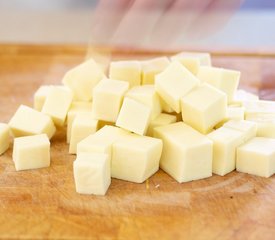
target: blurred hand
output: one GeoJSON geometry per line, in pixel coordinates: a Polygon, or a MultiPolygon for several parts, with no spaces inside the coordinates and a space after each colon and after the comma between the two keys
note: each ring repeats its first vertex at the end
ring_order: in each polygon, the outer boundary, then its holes
{"type": "Polygon", "coordinates": [[[96,45],[102,45],[119,46],[135,48],[166,49],[172,47],[180,40],[190,41],[200,39],[208,36],[219,30],[227,21],[234,12],[241,4],[244,0],[99,0],[93,17],[92,34],[91,44],[96,45]]]}

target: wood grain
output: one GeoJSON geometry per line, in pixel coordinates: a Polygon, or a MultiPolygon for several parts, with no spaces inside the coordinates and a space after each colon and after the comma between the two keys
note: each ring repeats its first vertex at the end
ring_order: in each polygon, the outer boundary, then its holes
{"type": "MultiPolygon", "coordinates": [[[[75,193],[72,170],[72,163],[75,157],[68,154],[68,146],[65,142],[65,134],[61,128],[52,141],[51,156],[51,166],[45,169],[16,172],[11,158],[12,148],[0,157],[0,239],[208,239],[274,239],[275,231],[275,176],[268,179],[234,172],[222,177],[216,175],[207,179],[182,184],[178,183],[161,170],[151,178],[148,183],[136,184],[113,179],[111,186],[106,196],[102,197],[80,195],[75,193]]],[[[62,46],[22,46],[0,45],[0,122],[7,122],[21,103],[31,106],[33,93],[42,84],[58,84],[66,70],[79,63],[85,58],[85,47],[79,47],[74,51],[62,46]]],[[[213,61],[215,65],[242,70],[242,79],[241,86],[259,93],[265,98],[274,98],[275,58],[256,54],[248,56],[240,53],[236,55],[215,55],[213,61]]],[[[117,52],[112,56],[117,59],[124,58],[144,58],[150,56],[145,53],[141,54],[136,54],[129,52],[117,52]]]]}

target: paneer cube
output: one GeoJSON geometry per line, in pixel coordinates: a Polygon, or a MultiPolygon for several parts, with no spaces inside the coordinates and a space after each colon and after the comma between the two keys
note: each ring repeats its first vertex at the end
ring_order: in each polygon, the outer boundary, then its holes
{"type": "Polygon", "coordinates": [[[181,111],[180,106],[180,99],[194,88],[200,84],[199,80],[188,70],[178,62],[172,62],[164,71],[156,76],[155,83],[155,87],[157,92],[160,96],[174,111],[178,113],[181,111]]]}
{"type": "Polygon", "coordinates": [[[258,137],[275,138],[275,116],[271,115],[267,115],[263,114],[264,115],[258,114],[260,115],[246,117],[246,120],[254,122],[257,124],[257,135],[258,137]]]}
{"type": "Polygon", "coordinates": [[[149,137],[136,135],[137,134],[130,134],[119,140],[113,144],[112,160],[111,167],[111,173],[112,177],[119,179],[138,183],[142,183],[156,172],[158,171],[159,167],[159,163],[161,155],[162,149],[162,142],[161,140],[149,137]]]}
{"type": "Polygon", "coordinates": [[[129,83],[124,81],[115,80],[109,79],[103,79],[96,85],[93,91],[93,97],[92,112],[94,116],[95,119],[107,121],[112,122],[116,122],[122,103],[125,94],[129,87],[129,83]]]}
{"type": "Polygon", "coordinates": [[[73,168],[76,191],[81,194],[86,194],[105,195],[110,185],[111,181],[111,177],[110,164],[109,159],[107,154],[101,153],[79,153],[77,157],[73,164],[73,168]]]}
{"type": "Polygon", "coordinates": [[[141,84],[141,66],[140,62],[136,61],[114,61],[116,62],[111,62],[110,67],[109,73],[109,77],[110,79],[119,80],[125,81],[130,83],[129,84],[130,88],[141,84]]]}
{"type": "Polygon", "coordinates": [[[9,148],[10,142],[9,126],[7,124],[1,123],[0,124],[0,155],[1,155],[9,148]]]}
{"type": "Polygon", "coordinates": [[[275,117],[275,101],[261,100],[255,100],[253,101],[245,101],[243,102],[243,106],[245,109],[245,119],[253,117],[261,116],[262,117],[264,116],[275,117]]]}
{"type": "Polygon", "coordinates": [[[132,99],[125,97],[118,117],[116,122],[116,126],[120,127],[129,131],[136,133],[140,135],[144,135],[146,133],[149,123],[151,115],[151,108],[144,104],[132,99]]]}
{"type": "Polygon", "coordinates": [[[181,99],[182,115],[183,121],[202,133],[206,134],[210,132],[216,124],[223,120],[226,116],[226,108],[227,106],[226,95],[222,92],[207,84],[203,84],[192,91],[186,95],[181,99]]]}
{"type": "Polygon", "coordinates": [[[34,169],[48,167],[50,166],[50,143],[48,138],[46,134],[41,134],[39,135],[31,136],[15,138],[14,140],[13,155],[13,160],[15,164],[16,171],[34,169]]]}
{"type": "Polygon", "coordinates": [[[251,174],[264,177],[268,177],[272,176],[275,172],[275,139],[272,139],[260,137],[257,137],[252,139],[248,142],[237,149],[237,171],[251,174]]]}
{"type": "Polygon", "coordinates": [[[155,128],[154,137],[162,139],[163,143],[163,149],[161,158],[160,163],[160,167],[171,176],[180,183],[185,182],[206,178],[212,176],[212,170],[213,144],[211,140],[183,122],[180,122],[172,124],[155,128]]]}
{"type": "Polygon", "coordinates": [[[92,59],[86,61],[70,70],[66,73],[62,81],[65,86],[69,87],[72,91],[74,95],[74,100],[83,101],[90,101],[92,98],[92,91],[94,87],[99,81],[105,77],[105,76],[101,67],[92,59]]]}
{"type": "Polygon", "coordinates": [[[14,137],[19,137],[31,135],[36,135],[46,133],[49,139],[54,135],[56,129],[52,120],[50,117],[25,105],[21,105],[17,110],[13,117],[11,119],[9,123],[9,126],[14,137]]]}

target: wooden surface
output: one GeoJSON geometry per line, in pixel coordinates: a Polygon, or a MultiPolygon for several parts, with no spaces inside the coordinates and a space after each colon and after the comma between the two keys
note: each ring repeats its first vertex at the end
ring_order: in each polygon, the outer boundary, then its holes
{"type": "MultiPolygon", "coordinates": [[[[75,191],[72,170],[72,163],[75,157],[68,154],[68,146],[65,142],[65,134],[61,129],[52,141],[51,154],[51,167],[39,170],[16,172],[11,158],[12,148],[0,157],[0,239],[164,239],[274,239],[275,233],[275,176],[268,179],[235,172],[230,173],[224,177],[216,176],[206,179],[182,184],[178,183],[161,170],[145,184],[136,184],[113,179],[111,186],[106,196],[102,197],[78,195],[75,191]]],[[[59,84],[65,71],[83,60],[85,55],[85,48],[77,47],[69,49],[65,47],[37,46],[18,46],[0,45],[0,122],[7,122],[20,104],[32,105],[32,97],[35,90],[42,84],[59,84]]],[[[260,89],[261,96],[265,98],[272,98],[275,75],[275,58],[271,55],[261,55],[223,54],[214,54],[213,61],[215,65],[242,70],[242,86],[253,91],[260,89]]],[[[146,53],[141,54],[126,52],[122,54],[116,52],[114,58],[146,58],[146,53]]]]}

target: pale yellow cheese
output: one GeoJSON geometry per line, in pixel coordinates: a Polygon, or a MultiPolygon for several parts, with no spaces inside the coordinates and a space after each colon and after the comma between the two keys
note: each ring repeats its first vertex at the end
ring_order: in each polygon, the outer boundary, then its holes
{"type": "Polygon", "coordinates": [[[160,115],[150,122],[146,135],[153,137],[154,133],[154,128],[170,124],[177,122],[177,117],[174,115],[162,113],[160,115]]]}
{"type": "Polygon", "coordinates": [[[167,113],[172,113],[175,111],[162,99],[159,95],[160,105],[161,103],[162,112],[167,113]]]}
{"type": "Polygon", "coordinates": [[[205,82],[219,89],[224,92],[227,96],[228,103],[232,102],[234,99],[234,95],[239,83],[240,77],[240,72],[238,71],[220,68],[205,66],[201,66],[199,69],[197,76],[202,82],[205,82]]]}
{"type": "Polygon", "coordinates": [[[267,116],[271,117],[271,116],[275,117],[275,101],[261,100],[255,100],[253,101],[243,101],[243,106],[245,109],[245,119],[247,118],[261,116],[267,116]]]}
{"type": "Polygon", "coordinates": [[[251,121],[257,123],[257,136],[260,137],[275,138],[275,116],[271,115],[267,115],[263,114],[264,115],[258,114],[260,115],[254,116],[246,117],[246,120],[251,121]]]}
{"type": "Polygon", "coordinates": [[[129,83],[124,81],[108,79],[103,79],[97,84],[93,90],[93,95],[92,112],[95,118],[99,120],[107,121],[112,122],[116,122],[122,103],[125,94],[129,87],[129,83]]]}
{"type": "Polygon", "coordinates": [[[74,100],[85,101],[90,101],[92,98],[92,91],[94,87],[101,79],[105,78],[105,76],[100,66],[92,59],[86,61],[70,70],[66,73],[62,81],[64,85],[65,85],[71,89],[74,94],[74,100]]]}
{"type": "Polygon", "coordinates": [[[265,138],[261,137],[257,137],[252,139],[248,142],[237,149],[237,161],[236,165],[237,171],[251,174],[264,177],[268,177],[272,176],[275,172],[275,139],[265,138]]]}
{"type": "Polygon", "coordinates": [[[151,109],[151,120],[152,120],[158,116],[161,113],[162,109],[159,96],[158,95],[155,90],[154,85],[144,85],[140,86],[137,86],[132,88],[127,92],[126,97],[128,97],[146,105],[150,107],[151,109]]]}
{"type": "Polygon", "coordinates": [[[13,155],[13,160],[15,164],[16,171],[34,169],[46,167],[50,167],[50,143],[48,138],[46,134],[41,134],[39,135],[31,136],[15,138],[14,140],[13,155]]]}
{"type": "Polygon", "coordinates": [[[78,101],[73,101],[67,114],[67,133],[66,135],[67,139],[67,143],[70,143],[71,134],[71,130],[72,124],[77,114],[80,113],[91,112],[92,110],[92,102],[78,101]]]}
{"type": "Polygon", "coordinates": [[[160,163],[160,167],[166,172],[180,183],[195,180],[206,178],[212,176],[212,161],[213,145],[212,141],[205,136],[201,134],[186,124],[182,122],[172,124],[155,128],[154,137],[162,139],[163,143],[163,149],[161,158],[160,163]]]}
{"type": "Polygon", "coordinates": [[[170,62],[168,58],[166,57],[157,57],[159,58],[148,59],[150,60],[145,60],[141,62],[142,72],[142,85],[153,84],[155,83],[155,75],[161,72],[168,66],[170,62]]]}
{"type": "Polygon", "coordinates": [[[129,86],[131,87],[136,86],[141,84],[141,66],[140,62],[136,61],[114,61],[116,62],[111,62],[109,72],[109,77],[110,79],[126,81],[129,82],[129,86]]]}
{"type": "Polygon", "coordinates": [[[203,84],[190,92],[181,99],[182,117],[183,121],[202,133],[205,134],[210,132],[216,124],[223,120],[226,116],[226,111],[227,103],[225,94],[219,90],[207,84],[203,84]]]}
{"type": "Polygon", "coordinates": [[[52,87],[46,99],[41,112],[50,116],[53,120],[56,126],[63,126],[65,122],[67,114],[71,105],[73,99],[73,95],[71,91],[66,89],[62,89],[57,87],[52,87]]]}
{"type": "Polygon", "coordinates": [[[96,132],[98,128],[98,120],[95,120],[92,113],[90,112],[84,112],[82,113],[78,113],[75,118],[72,125],[70,142],[69,151],[70,154],[75,154],[77,150],[77,144],[82,140],[89,136],[91,134],[96,132]]]}
{"type": "Polygon", "coordinates": [[[178,62],[172,62],[164,71],[156,76],[155,83],[155,87],[157,92],[160,96],[174,111],[178,113],[181,111],[180,104],[180,99],[194,88],[200,84],[199,80],[188,70],[178,62]]]}
{"type": "Polygon", "coordinates": [[[215,130],[216,129],[224,125],[225,122],[232,120],[244,120],[244,108],[240,106],[241,107],[234,107],[228,106],[226,110],[226,118],[220,122],[215,126],[215,130]]]}
{"type": "Polygon", "coordinates": [[[0,124],[0,155],[4,153],[9,148],[10,142],[9,126],[7,124],[1,123],[0,124]]]}
{"type": "Polygon", "coordinates": [[[111,167],[111,174],[113,178],[139,183],[142,183],[156,172],[158,171],[159,167],[159,163],[161,155],[162,149],[162,141],[158,139],[153,138],[144,136],[140,136],[135,134],[130,134],[119,140],[113,144],[112,156],[111,167]]]}
{"type": "Polygon", "coordinates": [[[125,97],[118,117],[116,122],[116,126],[120,127],[129,131],[136,133],[140,135],[144,135],[146,133],[149,123],[151,115],[151,108],[148,106],[135,100],[125,97]]]}
{"type": "Polygon", "coordinates": [[[9,126],[14,137],[18,137],[32,135],[36,135],[44,133],[48,135],[49,140],[54,134],[56,130],[56,129],[52,120],[50,117],[25,105],[21,105],[11,119],[9,123],[9,126]]]}
{"type": "Polygon", "coordinates": [[[255,101],[259,100],[259,96],[249,92],[242,89],[237,89],[235,92],[233,102],[236,103],[240,103],[238,104],[242,105],[242,102],[247,101],[255,101]]]}
{"type": "Polygon", "coordinates": [[[79,153],[77,157],[73,164],[73,168],[74,176],[76,191],[81,194],[86,194],[105,195],[110,185],[111,181],[111,177],[110,164],[109,159],[107,154],[101,153],[79,153]]]}

